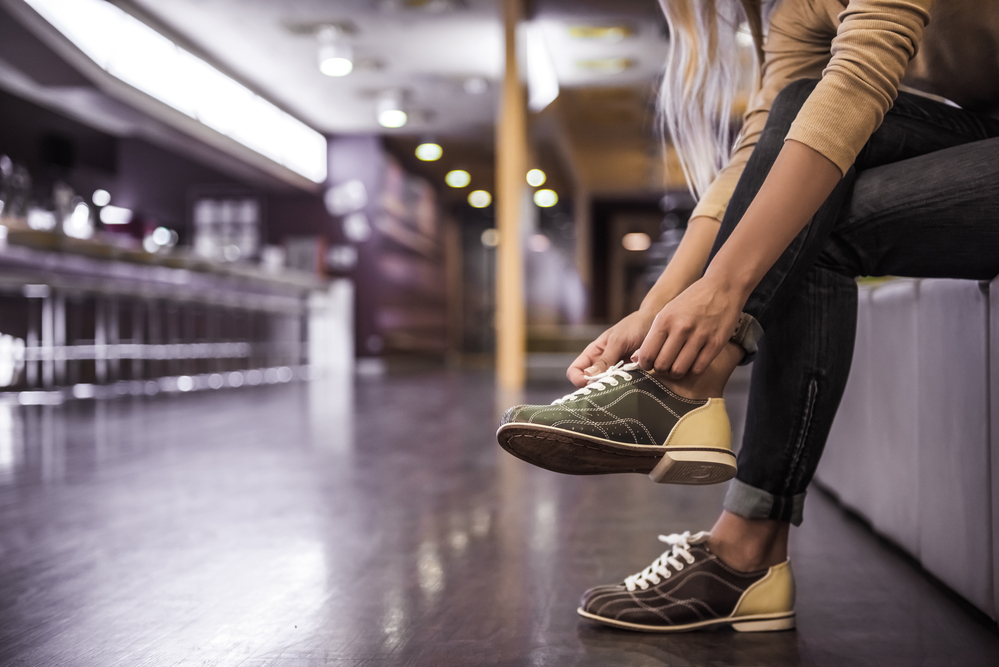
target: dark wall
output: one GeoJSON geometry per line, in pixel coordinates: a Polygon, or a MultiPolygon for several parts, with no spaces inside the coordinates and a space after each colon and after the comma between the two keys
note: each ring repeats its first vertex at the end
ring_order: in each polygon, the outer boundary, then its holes
{"type": "Polygon", "coordinates": [[[51,175],[50,165],[46,164],[46,143],[51,144],[53,139],[62,139],[71,146],[75,165],[110,174],[117,173],[117,142],[115,138],[4,92],[0,90],[0,153],[9,155],[12,159],[27,166],[36,180],[41,180],[51,175]]]}
{"type": "Polygon", "coordinates": [[[189,216],[188,209],[192,193],[217,188],[222,190],[236,188],[254,192],[264,200],[267,219],[266,239],[277,244],[288,235],[328,235],[334,228],[319,196],[305,193],[288,195],[261,192],[257,186],[245,183],[182,156],[138,138],[119,138],[103,133],[37,105],[0,91],[0,152],[25,165],[31,173],[41,200],[56,178],[64,179],[85,199],[98,187],[112,193],[112,203],[134,210],[144,218],[175,229],[185,230],[189,216]]]}

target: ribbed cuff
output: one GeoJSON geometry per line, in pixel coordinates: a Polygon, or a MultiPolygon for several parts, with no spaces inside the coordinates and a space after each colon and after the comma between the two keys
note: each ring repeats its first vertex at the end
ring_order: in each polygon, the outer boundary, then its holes
{"type": "Polygon", "coordinates": [[[803,522],[803,512],[805,492],[791,497],[776,496],[758,488],[749,485],[737,479],[732,479],[723,506],[725,510],[748,519],[767,519],[783,521],[788,521],[798,527],[803,522]]]}
{"type": "Polygon", "coordinates": [[[752,362],[758,351],[758,342],[762,338],[764,331],[762,327],[756,319],[747,313],[742,313],[739,319],[736,331],[730,339],[731,341],[742,347],[746,353],[739,365],[747,365],[752,362]]]}

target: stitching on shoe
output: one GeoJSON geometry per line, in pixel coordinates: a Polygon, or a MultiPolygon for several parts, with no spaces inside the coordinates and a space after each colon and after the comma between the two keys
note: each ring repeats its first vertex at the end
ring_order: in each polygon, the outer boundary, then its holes
{"type": "Polygon", "coordinates": [[[643,389],[633,387],[633,391],[627,393],[619,396],[613,401],[605,406],[605,408],[611,408],[618,402],[634,393],[640,393],[650,397],[664,409],[679,420],[681,417],[666,404],[653,394],[643,389]]]}
{"type": "Polygon", "coordinates": [[[623,422],[628,431],[631,436],[634,443],[638,445],[638,439],[628,422],[633,421],[635,422],[645,430],[646,434],[651,442],[655,442],[655,440],[643,423],[633,418],[623,418],[613,414],[603,407],[599,408],[600,413],[605,414],[615,420],[604,424],[608,426],[614,425],[623,422]]]}
{"type": "Polygon", "coordinates": [[[678,395],[648,373],[643,371],[644,376],[666,392],[672,397],[682,402],[690,404],[702,405],[707,401],[703,399],[691,399],[678,395]]]}

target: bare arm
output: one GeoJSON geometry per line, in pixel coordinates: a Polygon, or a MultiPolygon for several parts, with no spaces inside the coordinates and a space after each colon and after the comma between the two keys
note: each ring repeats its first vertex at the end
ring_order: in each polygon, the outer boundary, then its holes
{"type": "Polygon", "coordinates": [[[580,354],[568,369],[567,376],[572,383],[580,387],[586,384],[585,375],[598,373],[635,352],[647,335],[654,320],[663,307],[701,277],[707,264],[720,224],[715,218],[701,216],[690,220],[687,229],[674,256],[643,301],[640,309],[603,333],[580,354]]]}
{"type": "Polygon", "coordinates": [[[703,276],[661,309],[639,351],[638,361],[643,369],[661,371],[678,378],[691,370],[696,374],[704,371],[730,338],[749,295],[769,269],[824,202],[841,178],[840,169],[831,161],[813,149],[794,141],[786,141],[761,189],[733,233],[718,252],[703,276]]]}

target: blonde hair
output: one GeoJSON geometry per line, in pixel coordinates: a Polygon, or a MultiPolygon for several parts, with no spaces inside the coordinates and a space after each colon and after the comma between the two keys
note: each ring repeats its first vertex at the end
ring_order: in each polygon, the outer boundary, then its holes
{"type": "Polygon", "coordinates": [[[670,31],[667,63],[659,93],[658,106],[664,140],[670,140],[677,151],[685,179],[695,197],[701,197],[730,156],[732,145],[730,118],[733,100],[746,86],[747,78],[740,62],[737,32],[743,20],[747,24],[755,46],[754,70],[748,81],[755,81],[762,59],[764,5],[772,5],[766,0],[659,0],[670,31]]]}

